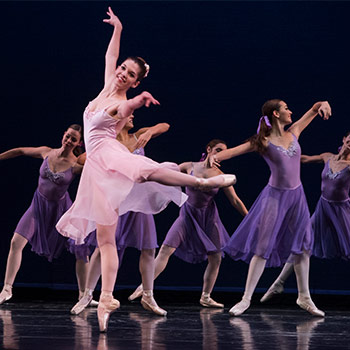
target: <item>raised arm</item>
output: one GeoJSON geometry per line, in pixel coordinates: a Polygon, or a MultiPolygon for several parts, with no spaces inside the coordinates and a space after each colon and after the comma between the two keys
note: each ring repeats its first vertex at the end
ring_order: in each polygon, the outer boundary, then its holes
{"type": "Polygon", "coordinates": [[[119,55],[120,44],[120,40],[122,29],[122,25],[118,17],[112,11],[111,7],[108,7],[107,15],[111,18],[107,19],[104,19],[103,22],[111,24],[114,28],[113,33],[106,52],[105,59],[105,86],[108,81],[114,75],[116,68],[119,55]]]}
{"type": "Polygon", "coordinates": [[[247,215],[248,211],[241,199],[239,198],[234,189],[233,186],[228,187],[223,189],[225,193],[225,194],[234,208],[244,216],[247,215]]]}
{"type": "Polygon", "coordinates": [[[251,142],[248,141],[238,146],[224,150],[218,153],[213,156],[210,156],[208,160],[210,166],[217,165],[215,166],[220,166],[220,162],[240,155],[254,151],[254,149],[251,143],[251,142]]]}
{"type": "Polygon", "coordinates": [[[331,108],[328,102],[326,101],[322,101],[314,104],[311,109],[306,112],[300,119],[293,124],[292,125],[289,129],[297,138],[299,137],[301,132],[305,129],[318,114],[325,120],[328,120],[331,115],[331,108]]]}
{"type": "Polygon", "coordinates": [[[136,146],[136,148],[145,147],[148,142],[150,139],[158,136],[168,131],[170,127],[171,126],[167,123],[159,123],[155,125],[155,126],[142,128],[138,130],[135,134],[135,135],[138,140],[136,146]]]}
{"type": "Polygon", "coordinates": [[[52,149],[46,146],[42,146],[40,147],[25,147],[15,148],[7,151],[0,154],[0,160],[3,160],[12,158],[20,156],[28,156],[36,158],[45,158],[51,150],[52,149]]]}
{"type": "Polygon", "coordinates": [[[318,163],[327,162],[333,155],[334,154],[326,152],[328,153],[323,153],[319,155],[307,156],[309,155],[301,155],[301,162],[304,163],[318,163]]]}

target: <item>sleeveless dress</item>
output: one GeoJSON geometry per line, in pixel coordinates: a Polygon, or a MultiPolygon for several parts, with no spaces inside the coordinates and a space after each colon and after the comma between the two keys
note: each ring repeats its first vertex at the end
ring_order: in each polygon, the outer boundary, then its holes
{"type": "Polygon", "coordinates": [[[79,185],[76,199],[72,206],[58,222],[57,229],[62,235],[72,238],[78,244],[82,244],[89,233],[95,230],[97,224],[110,226],[116,223],[118,219],[118,214],[122,215],[129,211],[142,212],[146,214],[151,214],[160,212],[172,201],[181,206],[188,197],[182,192],[180,187],[165,186],[154,182],[145,182],[149,176],[163,167],[178,170],[178,166],[173,163],[164,163],[160,164],[146,157],[141,157],[132,153],[116,139],[116,128],[118,123],[124,123],[113,118],[104,110],[91,111],[88,105],[84,113],[84,138],[86,146],[87,155],[79,185]]]}
{"type": "Polygon", "coordinates": [[[208,255],[214,253],[221,252],[223,248],[229,240],[229,236],[223,224],[220,219],[214,198],[218,191],[218,188],[205,192],[196,189],[192,187],[186,187],[186,192],[188,199],[180,210],[180,214],[171,227],[167,234],[163,244],[171,247],[176,248],[175,255],[186,262],[193,263],[198,263],[206,260],[208,255]]]}
{"type": "Polygon", "coordinates": [[[300,181],[300,159],[301,151],[297,139],[293,133],[293,140],[288,149],[269,143],[263,156],[271,171],[269,182],[260,194],[246,216],[231,237],[224,251],[236,260],[242,260],[249,263],[254,254],[267,260],[266,267],[277,267],[292,259],[294,254],[301,254],[304,250],[310,254],[312,243],[310,215],[302,185],[300,181]]]}
{"type": "Polygon", "coordinates": [[[47,156],[40,167],[39,176],[38,187],[35,192],[31,205],[21,218],[15,230],[15,232],[26,238],[32,247],[32,251],[40,255],[45,256],[50,262],[54,258],[58,257],[66,245],[66,239],[57,232],[55,226],[60,218],[68,209],[72,203],[67,190],[75,175],[73,174],[72,167],[63,172],[56,173],[52,172],[49,166],[47,156]]]}
{"type": "Polygon", "coordinates": [[[338,172],[333,173],[328,160],[326,163],[322,173],[321,196],[318,202],[314,213],[311,220],[314,236],[313,255],[317,257],[326,259],[337,258],[350,259],[350,201],[349,197],[350,185],[350,170],[349,166],[338,172]]]}

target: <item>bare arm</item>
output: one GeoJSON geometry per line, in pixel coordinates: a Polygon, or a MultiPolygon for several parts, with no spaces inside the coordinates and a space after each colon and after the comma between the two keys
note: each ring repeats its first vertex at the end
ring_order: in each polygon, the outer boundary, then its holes
{"type": "Polygon", "coordinates": [[[82,166],[85,164],[86,158],[86,152],[85,152],[80,155],[79,156],[77,160],[77,164],[78,164],[82,166]]]}
{"type": "Polygon", "coordinates": [[[111,7],[108,7],[107,15],[111,17],[108,19],[104,19],[103,22],[111,24],[114,28],[113,33],[106,52],[105,59],[105,85],[110,78],[114,75],[116,69],[117,61],[119,56],[120,44],[120,40],[122,29],[122,25],[118,17],[112,11],[111,7]]]}
{"type": "Polygon", "coordinates": [[[231,186],[223,189],[225,193],[225,194],[234,208],[244,216],[247,215],[248,211],[241,199],[239,198],[234,189],[233,186],[231,186]]]}
{"type": "Polygon", "coordinates": [[[28,156],[36,158],[45,158],[51,150],[52,149],[46,146],[42,146],[40,147],[25,147],[15,148],[7,151],[0,154],[0,160],[3,160],[12,158],[24,155],[24,156],[28,156]]]}
{"type": "Polygon", "coordinates": [[[301,162],[304,163],[318,163],[327,162],[329,158],[334,154],[331,153],[321,153],[323,154],[310,156],[305,155],[301,155],[301,162]]]}
{"type": "Polygon", "coordinates": [[[148,142],[150,139],[158,136],[168,131],[170,127],[170,125],[166,123],[161,123],[154,125],[156,126],[142,128],[138,130],[135,134],[138,140],[136,146],[136,148],[145,147],[148,142]]]}
{"type": "Polygon", "coordinates": [[[187,173],[189,173],[193,163],[191,162],[183,162],[185,163],[181,163],[179,166],[181,172],[189,174],[187,173]]]}
{"type": "Polygon", "coordinates": [[[315,117],[319,114],[324,120],[328,120],[331,115],[331,108],[328,102],[326,101],[321,101],[323,102],[318,102],[314,104],[312,108],[305,113],[302,117],[289,128],[289,132],[290,131],[298,138],[303,130],[308,126],[315,117]]]}

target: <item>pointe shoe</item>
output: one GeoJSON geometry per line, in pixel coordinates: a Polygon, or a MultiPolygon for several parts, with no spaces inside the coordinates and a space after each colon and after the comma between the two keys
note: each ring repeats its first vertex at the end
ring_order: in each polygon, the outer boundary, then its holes
{"type": "Polygon", "coordinates": [[[197,188],[202,191],[208,191],[213,188],[218,188],[227,187],[235,184],[236,182],[236,176],[232,174],[233,175],[227,174],[223,174],[225,175],[219,175],[209,178],[197,178],[197,188]]]}
{"type": "Polygon", "coordinates": [[[317,308],[310,297],[303,298],[299,296],[296,302],[299,307],[305,310],[311,314],[315,316],[323,317],[325,316],[325,312],[322,311],[317,308]]]}
{"type": "Polygon", "coordinates": [[[141,298],[141,303],[144,309],[151,311],[156,314],[160,316],[165,316],[167,315],[167,311],[159,307],[153,297],[153,292],[151,291],[143,291],[142,300],[141,298]]]}
{"type": "Polygon", "coordinates": [[[98,307],[99,302],[95,300],[92,299],[89,305],[87,306],[92,307],[98,307]]]}
{"type": "Polygon", "coordinates": [[[73,307],[70,311],[71,314],[76,315],[80,314],[83,310],[91,304],[93,298],[92,291],[92,290],[87,289],[86,291],[80,299],[73,307]]]}
{"type": "Polygon", "coordinates": [[[202,306],[210,308],[224,308],[224,304],[220,303],[219,303],[215,301],[210,297],[206,297],[202,295],[199,302],[202,306]]]}
{"type": "Polygon", "coordinates": [[[12,298],[12,287],[8,285],[5,285],[3,289],[0,294],[0,305],[4,303],[12,298]]]}
{"type": "Polygon", "coordinates": [[[143,290],[143,289],[142,285],[139,285],[131,295],[129,295],[128,299],[129,301],[133,301],[138,298],[142,296],[143,290]]]}
{"type": "Polygon", "coordinates": [[[107,331],[109,319],[111,314],[120,307],[120,302],[116,299],[114,299],[112,295],[108,296],[102,296],[99,301],[99,304],[97,309],[97,313],[100,332],[105,332],[107,331]]]}
{"type": "Polygon", "coordinates": [[[275,296],[282,293],[284,290],[284,289],[283,285],[279,284],[274,284],[270,286],[270,287],[260,300],[261,303],[263,303],[269,300],[275,296]]]}
{"type": "Polygon", "coordinates": [[[231,308],[229,311],[229,314],[232,316],[239,316],[245,312],[249,307],[250,305],[250,301],[246,299],[242,298],[242,300],[231,308]]]}

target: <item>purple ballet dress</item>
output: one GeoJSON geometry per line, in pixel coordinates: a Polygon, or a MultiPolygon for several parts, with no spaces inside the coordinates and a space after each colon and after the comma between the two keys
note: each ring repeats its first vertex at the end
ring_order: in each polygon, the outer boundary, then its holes
{"type": "Polygon", "coordinates": [[[51,262],[53,258],[57,258],[65,247],[67,240],[57,232],[55,225],[63,214],[68,210],[72,203],[67,190],[74,177],[71,167],[64,172],[54,173],[49,167],[48,158],[45,158],[40,168],[38,187],[35,193],[31,204],[20,220],[14,232],[19,234],[28,240],[32,247],[32,251],[38,254],[46,257],[51,262]]]}
{"type": "Polygon", "coordinates": [[[269,141],[266,151],[263,156],[270,168],[271,174],[268,185],[263,190],[255,201],[248,214],[231,237],[224,251],[230,255],[234,260],[242,260],[249,263],[254,254],[267,260],[266,267],[280,266],[291,259],[293,255],[311,251],[312,241],[310,216],[303,188],[300,179],[300,159],[301,151],[297,138],[293,134],[293,140],[288,149],[273,144],[269,141]]]}
{"type": "Polygon", "coordinates": [[[225,228],[220,219],[214,198],[219,189],[213,189],[207,192],[203,192],[192,187],[186,187],[186,194],[189,196],[187,201],[180,210],[180,214],[171,227],[167,234],[163,244],[171,247],[176,248],[175,255],[186,262],[193,263],[198,263],[206,260],[208,255],[214,253],[221,252],[229,239],[229,236],[225,228]]]}
{"type": "Polygon", "coordinates": [[[313,255],[317,257],[326,259],[337,258],[350,259],[350,201],[349,197],[350,185],[350,170],[349,166],[338,172],[333,173],[328,160],[326,163],[322,173],[322,182],[321,189],[322,193],[311,220],[314,236],[313,255]]]}
{"type": "MultiPolygon", "coordinates": [[[[139,250],[146,249],[154,249],[158,247],[157,240],[157,234],[153,215],[139,212],[132,212],[130,211],[120,216],[118,221],[116,233],[116,240],[120,262],[121,263],[126,248],[129,247],[135,248],[139,250]]],[[[144,148],[138,148],[133,153],[141,156],[145,156],[144,148]]],[[[135,133],[134,136],[136,138],[135,133]]]]}

